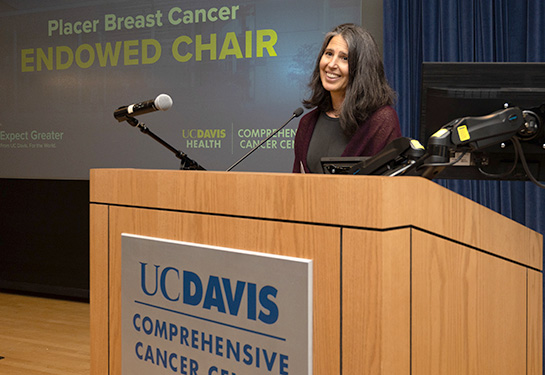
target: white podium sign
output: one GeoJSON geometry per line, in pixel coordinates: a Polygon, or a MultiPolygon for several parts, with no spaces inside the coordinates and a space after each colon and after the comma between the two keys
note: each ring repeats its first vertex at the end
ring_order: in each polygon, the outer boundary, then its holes
{"type": "Polygon", "coordinates": [[[122,234],[122,375],[174,374],[209,375],[312,374],[312,260],[153,238],[122,234]]]}

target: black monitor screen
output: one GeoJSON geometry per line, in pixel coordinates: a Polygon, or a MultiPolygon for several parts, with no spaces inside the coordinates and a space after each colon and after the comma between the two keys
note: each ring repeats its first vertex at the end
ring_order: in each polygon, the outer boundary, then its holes
{"type": "MultiPolygon", "coordinates": [[[[454,119],[469,116],[484,116],[508,106],[521,108],[523,110],[533,110],[545,104],[545,63],[422,63],[422,90],[421,103],[420,142],[425,145],[432,134],[454,119]]],[[[506,176],[505,172],[511,170],[516,158],[512,142],[507,141],[474,153],[471,159],[445,169],[437,178],[480,179],[501,179],[528,180],[520,161],[513,172],[506,176]]],[[[545,141],[542,129],[538,136],[521,142],[523,150],[531,171],[538,180],[545,180],[545,141]]]]}

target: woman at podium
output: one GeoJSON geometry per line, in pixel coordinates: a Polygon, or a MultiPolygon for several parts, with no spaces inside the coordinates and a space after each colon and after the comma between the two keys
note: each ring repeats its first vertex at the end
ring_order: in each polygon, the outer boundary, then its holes
{"type": "Polygon", "coordinates": [[[343,24],[336,27],[326,35],[315,65],[309,85],[311,92],[310,98],[303,101],[305,108],[317,107],[305,115],[300,121],[296,135],[294,148],[295,156],[293,172],[322,173],[321,158],[328,156],[372,156],[379,152],[391,141],[401,136],[401,132],[397,114],[393,107],[395,93],[386,80],[381,54],[373,38],[366,30],[354,24],[343,24]]]}

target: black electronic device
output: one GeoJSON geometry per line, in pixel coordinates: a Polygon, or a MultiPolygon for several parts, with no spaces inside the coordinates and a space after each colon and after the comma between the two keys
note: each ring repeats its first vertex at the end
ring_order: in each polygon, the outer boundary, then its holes
{"type": "Polygon", "coordinates": [[[344,157],[337,158],[325,157],[321,159],[323,169],[324,173],[339,174],[366,175],[374,175],[393,176],[405,174],[410,170],[416,170],[415,163],[421,161],[425,154],[424,147],[416,140],[405,137],[401,137],[392,141],[381,151],[377,154],[371,157],[344,157]]]}
{"type": "MultiPolygon", "coordinates": [[[[422,86],[420,122],[420,139],[429,151],[428,141],[437,131],[453,121],[465,118],[479,118],[507,108],[518,107],[522,112],[526,121],[524,128],[517,134],[523,155],[527,162],[529,170],[537,180],[545,181],[545,126],[538,127],[545,111],[545,63],[422,63],[422,86]]],[[[460,158],[457,162],[441,171],[437,178],[524,180],[530,179],[519,160],[521,155],[517,155],[514,144],[509,138],[501,140],[501,136],[495,139],[490,138],[487,145],[468,150],[464,158],[456,147],[452,148],[449,158],[452,163],[460,158]]]]}
{"type": "Polygon", "coordinates": [[[114,117],[120,122],[128,120],[128,118],[132,118],[140,115],[156,111],[166,111],[172,107],[173,102],[170,96],[166,94],[160,94],[154,99],[149,100],[142,102],[136,103],[129,105],[120,107],[114,111],[114,117]]]}
{"type": "Polygon", "coordinates": [[[363,157],[359,156],[353,157],[341,157],[322,157],[321,160],[322,169],[324,174],[345,174],[355,165],[370,158],[371,157],[363,157]]]}

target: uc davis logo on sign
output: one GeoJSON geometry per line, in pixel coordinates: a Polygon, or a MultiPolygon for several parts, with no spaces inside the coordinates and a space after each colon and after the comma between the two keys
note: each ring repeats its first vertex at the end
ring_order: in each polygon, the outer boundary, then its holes
{"type": "Polygon", "coordinates": [[[124,234],[122,238],[122,375],[167,374],[211,375],[312,374],[312,260],[288,257],[124,234]]]}
{"type": "Polygon", "coordinates": [[[204,278],[189,270],[180,270],[174,267],[162,267],[158,265],[150,266],[146,263],[141,262],[141,288],[143,293],[148,296],[154,296],[159,295],[166,300],[172,302],[179,302],[185,305],[199,307],[206,310],[215,310],[220,313],[235,316],[242,314],[249,320],[258,320],[266,324],[273,324],[278,320],[279,310],[275,300],[279,289],[269,285],[260,287],[255,283],[210,275],[204,278]],[[244,300],[246,308],[242,313],[240,308],[244,300]]]}

